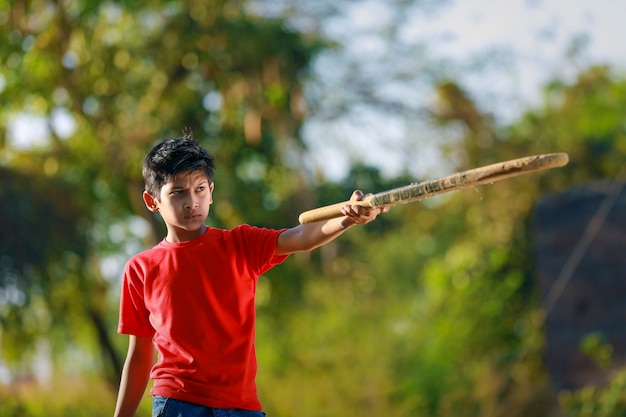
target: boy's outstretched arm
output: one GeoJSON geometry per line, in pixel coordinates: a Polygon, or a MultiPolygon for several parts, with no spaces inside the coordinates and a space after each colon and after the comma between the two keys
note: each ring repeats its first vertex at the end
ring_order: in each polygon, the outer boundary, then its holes
{"type": "MultiPolygon", "coordinates": [[[[387,212],[390,208],[367,208],[355,205],[347,205],[341,210],[345,216],[324,221],[307,224],[302,224],[284,231],[278,236],[276,254],[281,255],[303,251],[309,251],[321,246],[335,239],[349,228],[358,224],[365,224],[371,222],[381,213],[387,212]]],[[[358,201],[364,198],[364,194],[358,190],[352,193],[351,201],[358,201]]]]}
{"type": "Polygon", "coordinates": [[[144,395],[150,376],[150,371],[155,361],[155,353],[152,341],[152,337],[140,337],[131,335],[129,339],[129,346],[127,355],[122,374],[115,412],[114,417],[133,417],[144,395]]]}

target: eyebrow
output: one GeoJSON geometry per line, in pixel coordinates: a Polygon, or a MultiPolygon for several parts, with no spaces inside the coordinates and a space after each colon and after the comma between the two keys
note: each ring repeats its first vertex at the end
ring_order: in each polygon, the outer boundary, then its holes
{"type": "MultiPolygon", "coordinates": [[[[209,182],[210,183],[208,179],[204,178],[198,183],[191,187],[189,188],[195,188],[202,185],[206,182],[208,186],[209,182]]],[[[172,184],[171,190],[182,190],[188,188],[185,186],[172,184]]]]}

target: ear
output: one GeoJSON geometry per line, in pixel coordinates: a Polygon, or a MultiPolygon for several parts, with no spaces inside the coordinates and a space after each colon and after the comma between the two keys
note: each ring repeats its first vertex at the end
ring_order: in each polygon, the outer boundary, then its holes
{"type": "Polygon", "coordinates": [[[143,195],[143,199],[146,206],[151,212],[158,212],[158,202],[151,194],[144,190],[143,195]]]}

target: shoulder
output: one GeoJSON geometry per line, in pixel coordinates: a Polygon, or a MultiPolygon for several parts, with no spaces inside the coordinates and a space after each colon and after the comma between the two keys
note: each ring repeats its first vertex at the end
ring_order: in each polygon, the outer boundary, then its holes
{"type": "Polygon", "coordinates": [[[142,251],[131,256],[128,262],[140,262],[143,260],[149,259],[160,256],[159,254],[163,251],[162,244],[161,242],[153,247],[142,251]]]}
{"type": "Polygon", "coordinates": [[[236,233],[244,233],[267,234],[273,234],[280,233],[282,230],[268,228],[256,226],[254,226],[247,224],[241,224],[230,231],[236,233]]]}
{"type": "Polygon", "coordinates": [[[251,239],[276,239],[280,233],[282,233],[283,229],[273,229],[262,227],[254,226],[247,224],[242,224],[228,231],[229,234],[235,238],[239,238],[248,240],[251,239]]]}
{"type": "Polygon", "coordinates": [[[242,224],[226,232],[224,239],[224,243],[231,245],[245,252],[268,252],[273,254],[275,250],[277,241],[279,236],[283,231],[282,229],[273,229],[248,225],[250,224],[242,224]]]}
{"type": "Polygon", "coordinates": [[[125,268],[126,272],[133,270],[143,270],[148,268],[153,264],[161,262],[163,255],[164,248],[161,247],[161,244],[158,245],[140,252],[130,257],[126,263],[125,268]]]}

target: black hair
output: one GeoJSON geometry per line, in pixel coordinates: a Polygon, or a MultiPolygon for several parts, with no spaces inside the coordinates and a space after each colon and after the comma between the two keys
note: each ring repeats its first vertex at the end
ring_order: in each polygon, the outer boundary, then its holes
{"type": "Polygon", "coordinates": [[[148,154],[145,159],[142,171],[145,183],[145,190],[155,198],[159,198],[161,187],[180,173],[189,172],[202,171],[207,177],[209,181],[212,181],[215,170],[214,160],[213,156],[193,139],[191,132],[187,130],[183,132],[182,137],[168,139],[156,145],[148,154]]]}

